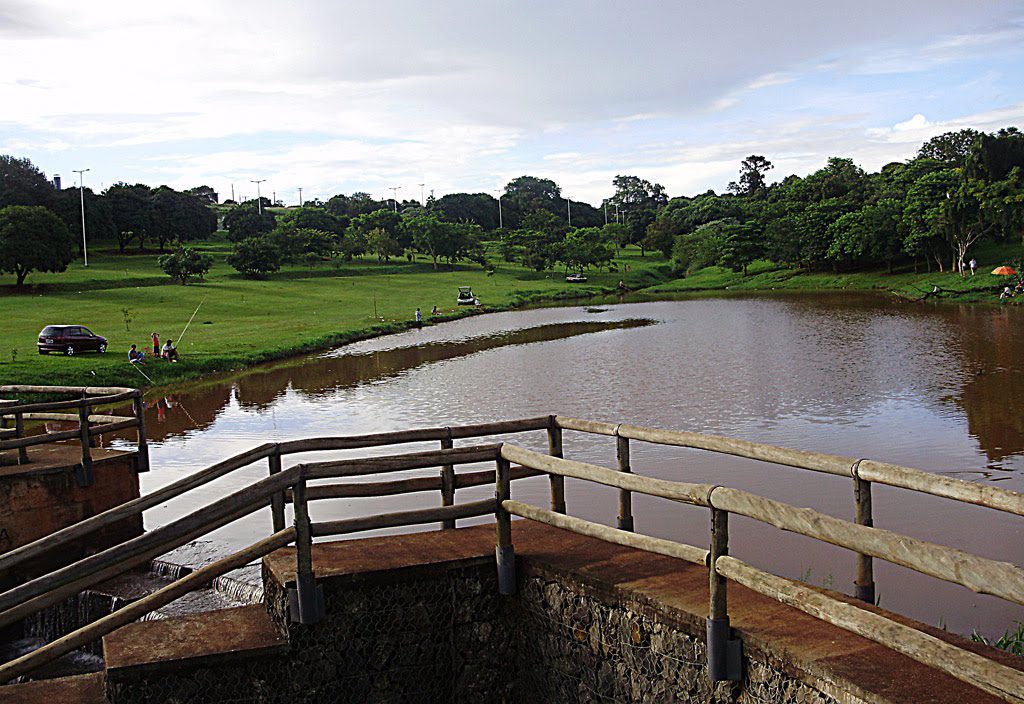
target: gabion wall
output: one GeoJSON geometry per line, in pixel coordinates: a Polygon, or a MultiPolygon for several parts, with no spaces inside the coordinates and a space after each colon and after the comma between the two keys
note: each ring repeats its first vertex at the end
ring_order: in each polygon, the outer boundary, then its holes
{"type": "Polygon", "coordinates": [[[706,678],[703,629],[658,617],[654,609],[637,607],[613,594],[596,593],[572,579],[535,570],[520,575],[518,596],[499,597],[493,563],[454,568],[411,569],[367,578],[348,577],[324,580],[326,615],[320,623],[309,626],[287,623],[287,595],[271,580],[266,595],[272,616],[289,637],[288,654],[132,676],[106,684],[113,704],[230,702],[240,704],[327,702],[522,704],[542,702],[574,703],[833,704],[837,702],[774,663],[750,662],[742,686],[723,683],[712,690],[706,678]]]}

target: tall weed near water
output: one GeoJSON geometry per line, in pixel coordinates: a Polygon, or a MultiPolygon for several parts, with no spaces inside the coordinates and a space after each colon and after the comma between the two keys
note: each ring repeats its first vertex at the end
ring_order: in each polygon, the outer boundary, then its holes
{"type": "Polygon", "coordinates": [[[975,631],[971,636],[971,640],[991,646],[1019,656],[1024,656],[1024,623],[1020,622],[1016,622],[1015,627],[1008,628],[1000,638],[992,640],[986,638],[975,631]]]}

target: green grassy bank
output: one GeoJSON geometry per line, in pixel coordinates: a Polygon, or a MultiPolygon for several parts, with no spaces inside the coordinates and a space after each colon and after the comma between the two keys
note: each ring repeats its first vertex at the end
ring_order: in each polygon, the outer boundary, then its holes
{"type": "MultiPolygon", "coordinates": [[[[1024,255],[1024,244],[980,247],[975,254],[979,264],[977,275],[963,277],[955,273],[925,272],[923,266],[919,272],[904,267],[891,274],[885,270],[845,273],[810,272],[782,267],[771,262],[757,261],[750,265],[747,274],[720,267],[710,267],[697,271],[686,277],[657,284],[644,291],[654,296],[679,292],[725,290],[754,291],[789,290],[870,290],[889,293],[903,299],[920,300],[937,285],[941,292],[928,300],[991,303],[999,303],[999,293],[1006,284],[1015,285],[1015,277],[995,276],[988,273],[993,269],[1024,255]]],[[[1019,303],[1021,299],[1011,299],[1009,303],[1019,303]]]]}
{"type": "Polygon", "coordinates": [[[230,247],[221,241],[198,245],[217,261],[203,282],[183,286],[174,283],[156,267],[157,253],[120,255],[113,251],[91,251],[88,269],[77,261],[64,274],[32,274],[24,291],[15,290],[12,277],[0,276],[0,383],[145,386],[151,382],[126,362],[130,343],[148,350],[150,332],[177,339],[198,305],[199,310],[179,346],[183,361],[174,365],[154,360],[141,369],[157,386],[204,376],[408,328],[419,306],[427,323],[549,300],[578,297],[613,290],[621,278],[633,289],[668,280],[671,268],[660,256],[641,257],[638,249],[628,247],[617,260],[618,272],[591,273],[588,284],[568,284],[560,274],[534,271],[500,261],[495,252],[489,258],[498,265],[493,276],[471,264],[434,271],[430,261],[418,256],[412,263],[403,258],[382,265],[370,256],[345,263],[289,267],[265,280],[245,280],[224,262],[230,247]],[[107,354],[38,355],[35,344],[39,332],[45,324],[82,324],[110,340],[107,354]],[[457,286],[471,285],[483,304],[477,311],[455,306],[457,286]],[[435,304],[442,314],[433,318],[429,313],[435,304]]]}

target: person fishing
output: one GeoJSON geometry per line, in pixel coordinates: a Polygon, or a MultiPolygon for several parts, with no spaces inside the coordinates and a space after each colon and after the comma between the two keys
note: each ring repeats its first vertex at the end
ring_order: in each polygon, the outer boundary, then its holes
{"type": "Polygon", "coordinates": [[[174,347],[172,339],[167,339],[163,346],[161,356],[166,360],[173,363],[178,361],[179,357],[177,349],[174,347]]]}
{"type": "Polygon", "coordinates": [[[152,341],[152,348],[153,356],[156,357],[160,355],[160,351],[159,336],[157,332],[153,332],[151,335],[152,341]]]}
{"type": "Polygon", "coordinates": [[[136,344],[131,344],[128,356],[129,363],[139,365],[146,365],[145,353],[137,349],[136,344]]]}

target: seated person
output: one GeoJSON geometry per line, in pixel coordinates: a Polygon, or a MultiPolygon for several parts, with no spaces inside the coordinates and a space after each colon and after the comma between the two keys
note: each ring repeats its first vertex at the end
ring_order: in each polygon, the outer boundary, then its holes
{"type": "Polygon", "coordinates": [[[145,353],[138,350],[136,345],[132,343],[128,355],[128,359],[130,363],[144,365],[146,364],[145,357],[145,353]]]}
{"type": "Polygon", "coordinates": [[[162,348],[162,357],[169,362],[174,362],[178,361],[178,351],[173,345],[173,340],[167,339],[162,348]]]}

